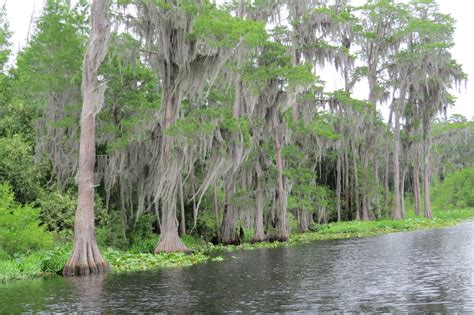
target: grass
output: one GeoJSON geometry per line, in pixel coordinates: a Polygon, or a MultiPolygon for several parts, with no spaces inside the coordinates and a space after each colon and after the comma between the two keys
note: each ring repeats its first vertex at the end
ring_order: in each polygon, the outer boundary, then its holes
{"type": "MultiPolygon", "coordinates": [[[[291,246],[317,240],[326,240],[365,237],[396,232],[444,227],[451,226],[463,221],[474,219],[474,207],[468,209],[437,211],[431,221],[420,217],[409,216],[403,220],[384,220],[363,222],[359,221],[332,223],[325,225],[314,225],[312,233],[292,234],[288,242],[256,243],[257,244],[245,243],[237,246],[231,245],[227,246],[207,244],[203,239],[187,236],[183,237],[183,241],[193,253],[187,255],[180,253],[165,253],[154,255],[152,251],[157,241],[158,237],[146,241],[141,244],[134,246],[129,251],[123,251],[110,248],[102,249],[101,252],[110,265],[112,272],[141,271],[162,267],[173,267],[188,266],[207,261],[223,261],[222,257],[215,254],[223,251],[230,252],[238,250],[249,250],[261,248],[273,248],[291,246]]],[[[58,273],[64,265],[71,251],[71,244],[46,251],[40,251],[28,255],[7,259],[0,259],[0,282],[50,275],[58,273]]]]}

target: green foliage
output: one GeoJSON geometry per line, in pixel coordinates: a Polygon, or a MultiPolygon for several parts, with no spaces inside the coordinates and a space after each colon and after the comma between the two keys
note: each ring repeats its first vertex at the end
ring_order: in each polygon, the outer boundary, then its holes
{"type": "Polygon", "coordinates": [[[73,87],[80,88],[82,62],[86,41],[86,19],[83,13],[78,9],[71,9],[65,2],[48,0],[42,15],[36,25],[36,31],[27,48],[20,52],[17,58],[17,68],[15,72],[15,86],[21,99],[45,101],[52,95],[58,97],[58,93],[62,92],[73,87]]]}
{"type": "Polygon", "coordinates": [[[132,249],[137,252],[148,252],[152,253],[154,248],[156,245],[158,240],[156,235],[153,231],[153,227],[156,223],[156,215],[148,213],[143,213],[139,218],[131,230],[128,234],[130,241],[130,245],[132,249]]]}
{"type": "Polygon", "coordinates": [[[212,238],[217,235],[217,231],[219,227],[216,224],[215,217],[211,207],[207,207],[206,208],[204,204],[202,210],[198,213],[196,228],[195,233],[200,236],[207,241],[211,241],[212,238]]]}
{"type": "Polygon", "coordinates": [[[77,205],[76,197],[70,193],[64,193],[57,190],[53,190],[51,191],[42,191],[37,201],[37,203],[41,210],[40,214],[41,222],[46,226],[49,231],[54,231],[58,237],[63,242],[72,241],[72,232],[74,225],[74,218],[77,205]]]}
{"type": "MultiPolygon", "coordinates": [[[[30,105],[26,105],[22,102],[18,101],[12,101],[6,104],[0,104],[0,137],[7,137],[11,138],[16,135],[20,135],[25,143],[31,146],[35,143],[35,139],[34,120],[37,114],[37,109],[30,105]]],[[[11,94],[11,90],[5,93],[11,94]]],[[[9,100],[12,97],[8,96],[9,100]]]]}
{"type": "Polygon", "coordinates": [[[360,113],[364,113],[368,110],[373,110],[374,108],[374,104],[369,104],[371,103],[361,100],[352,98],[352,96],[348,93],[342,90],[337,90],[332,93],[329,96],[334,99],[334,101],[338,102],[340,104],[353,108],[356,112],[360,113]]]}
{"type": "Polygon", "coordinates": [[[0,138],[0,182],[7,182],[11,184],[17,200],[23,202],[30,202],[35,200],[40,190],[40,174],[38,166],[35,163],[31,146],[26,143],[20,135],[15,135],[12,137],[4,138],[0,138]]]}
{"type": "Polygon", "coordinates": [[[57,247],[49,251],[38,253],[38,255],[41,259],[41,271],[48,273],[59,273],[65,265],[71,253],[72,249],[72,244],[68,244],[67,246],[57,247]]]}
{"type": "Polygon", "coordinates": [[[288,228],[291,233],[293,233],[298,230],[298,221],[292,213],[288,212],[287,216],[287,220],[288,228]]]}
{"type": "Polygon", "coordinates": [[[181,253],[163,253],[159,254],[141,253],[135,254],[109,249],[103,253],[106,259],[114,271],[141,271],[161,267],[180,267],[189,266],[206,261],[210,258],[202,253],[196,253],[188,255],[181,253]]]}
{"type": "Polygon", "coordinates": [[[28,205],[24,206],[17,204],[13,199],[13,195],[9,186],[4,184],[0,184],[0,247],[5,253],[11,257],[15,255],[23,254],[49,247],[53,244],[53,238],[51,234],[45,231],[43,227],[39,225],[39,209],[33,207],[28,205]]]}
{"type": "Polygon", "coordinates": [[[11,34],[6,16],[6,8],[4,3],[0,9],[0,74],[3,74],[5,66],[7,62],[11,52],[10,46],[11,46],[10,42],[11,34]]]}
{"type": "Polygon", "coordinates": [[[220,106],[218,107],[212,107],[196,109],[189,112],[187,116],[177,120],[176,123],[169,127],[165,132],[167,135],[176,137],[178,136],[186,138],[191,141],[193,139],[200,136],[212,136],[217,128],[233,133],[241,133],[244,141],[244,145],[248,147],[250,144],[250,123],[248,117],[241,117],[237,118],[233,116],[232,110],[230,106],[220,106]]]}
{"type": "Polygon", "coordinates": [[[277,42],[268,40],[262,43],[261,52],[257,55],[258,63],[246,63],[243,69],[243,79],[255,93],[259,93],[271,80],[281,80],[286,82],[291,89],[297,86],[308,86],[316,81],[311,71],[312,68],[310,64],[297,65],[293,65],[291,61],[291,51],[289,47],[277,42]]]}
{"type": "MultiPolygon", "coordinates": [[[[10,41],[11,35],[6,17],[6,8],[4,3],[0,10],[0,119],[2,115],[2,107],[9,103],[11,96],[11,86],[8,74],[6,73],[7,68],[6,66],[11,53],[11,45],[10,41]]],[[[2,127],[0,122],[0,124],[0,134],[2,127]]]]}
{"type": "Polygon", "coordinates": [[[96,193],[94,201],[95,215],[96,236],[98,244],[102,246],[110,246],[121,249],[129,248],[129,241],[127,235],[127,221],[126,214],[122,211],[114,210],[105,208],[100,197],[96,193]]]}
{"type": "Polygon", "coordinates": [[[458,208],[474,207],[474,167],[471,167],[451,174],[446,177],[442,183],[441,183],[432,190],[432,194],[433,206],[438,209],[446,209],[446,210],[458,208]]]}
{"type": "Polygon", "coordinates": [[[232,16],[226,10],[222,10],[212,6],[206,6],[195,19],[192,32],[189,36],[194,39],[198,39],[205,40],[210,46],[230,48],[236,46],[242,38],[246,46],[255,47],[265,41],[267,36],[264,23],[260,21],[245,20],[241,18],[232,16]]]}
{"type": "Polygon", "coordinates": [[[139,142],[149,138],[149,133],[137,128],[154,120],[154,113],[160,108],[161,96],[157,91],[157,81],[152,71],[144,65],[136,51],[139,47],[139,43],[128,34],[112,34],[106,59],[100,69],[107,83],[104,108],[98,115],[98,132],[99,143],[105,143],[107,152],[111,153],[126,148],[129,144],[139,142]]]}

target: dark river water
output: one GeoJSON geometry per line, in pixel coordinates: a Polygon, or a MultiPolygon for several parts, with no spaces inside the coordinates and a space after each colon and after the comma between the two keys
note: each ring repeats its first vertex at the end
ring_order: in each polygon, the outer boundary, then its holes
{"type": "Polygon", "coordinates": [[[78,278],[53,278],[19,281],[0,285],[0,313],[37,312],[79,312],[98,311],[110,313],[149,312],[170,312],[174,313],[197,312],[215,313],[228,312],[323,312],[327,311],[382,312],[474,312],[474,222],[461,224],[451,228],[391,234],[377,237],[332,241],[321,241],[294,247],[237,252],[226,254],[224,262],[212,262],[185,268],[164,269],[153,271],[78,278]]]}

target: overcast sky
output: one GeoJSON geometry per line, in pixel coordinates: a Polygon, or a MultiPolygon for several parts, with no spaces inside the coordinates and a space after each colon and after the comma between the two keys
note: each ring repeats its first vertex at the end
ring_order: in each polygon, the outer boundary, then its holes
{"type": "MultiPolygon", "coordinates": [[[[474,48],[472,44],[474,36],[474,18],[472,14],[474,11],[474,0],[437,0],[443,13],[450,13],[456,20],[455,45],[452,50],[454,58],[462,65],[464,70],[469,76],[470,80],[466,88],[463,86],[460,92],[454,91],[454,93],[458,98],[455,107],[451,109],[448,114],[458,113],[464,115],[469,118],[474,116],[474,48]]],[[[12,40],[15,51],[25,45],[30,23],[31,16],[37,17],[40,13],[45,0],[0,0],[0,3],[6,3],[11,31],[14,32],[12,40]]],[[[359,3],[363,0],[356,0],[355,3],[359,3]]],[[[334,76],[333,80],[338,81],[334,76]]]]}

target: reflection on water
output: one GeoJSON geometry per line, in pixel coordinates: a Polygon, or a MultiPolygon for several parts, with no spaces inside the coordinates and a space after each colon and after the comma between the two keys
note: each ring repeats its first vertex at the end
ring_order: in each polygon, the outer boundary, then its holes
{"type": "Polygon", "coordinates": [[[256,250],[229,254],[224,262],[213,262],[185,268],[164,269],[142,273],[115,274],[78,278],[55,278],[21,281],[0,285],[0,313],[35,311],[49,311],[53,312],[78,311],[134,312],[143,311],[201,312],[248,311],[277,312],[306,311],[410,312],[474,312],[474,250],[474,223],[466,223],[452,228],[392,234],[378,237],[335,241],[324,241],[288,248],[256,250]]]}

